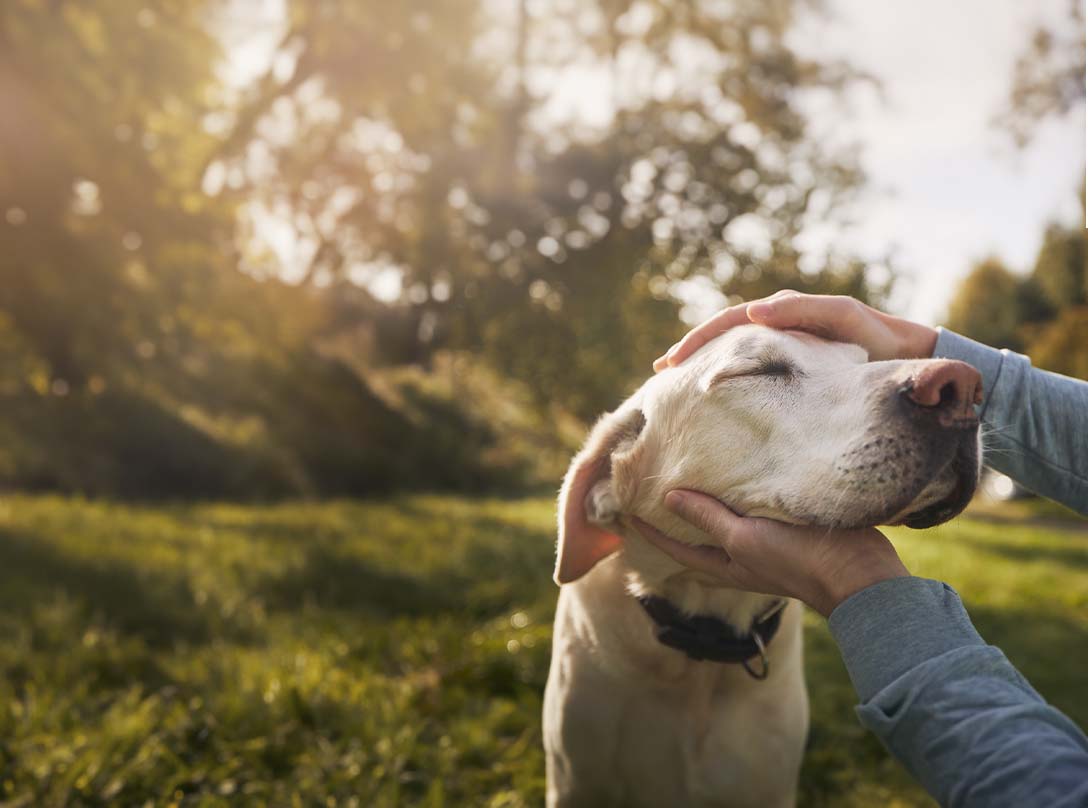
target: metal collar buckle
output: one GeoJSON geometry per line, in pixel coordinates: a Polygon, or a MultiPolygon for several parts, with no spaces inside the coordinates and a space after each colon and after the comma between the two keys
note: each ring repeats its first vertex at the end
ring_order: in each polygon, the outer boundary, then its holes
{"type": "Polygon", "coordinates": [[[769,661],[766,655],[765,644],[760,634],[753,632],[752,636],[759,650],[760,668],[758,671],[753,669],[749,660],[743,660],[741,663],[745,671],[753,678],[761,681],[766,679],[769,673],[769,661]]]}
{"type": "MultiPolygon", "coordinates": [[[[769,661],[767,657],[765,641],[759,631],[753,628],[751,635],[758,649],[760,662],[760,666],[758,670],[753,669],[749,660],[745,660],[741,663],[747,673],[753,678],[761,681],[766,679],[769,674],[769,661]]],[[[761,625],[780,612],[786,607],[787,603],[786,599],[779,599],[755,620],[753,626],[761,625]]]]}

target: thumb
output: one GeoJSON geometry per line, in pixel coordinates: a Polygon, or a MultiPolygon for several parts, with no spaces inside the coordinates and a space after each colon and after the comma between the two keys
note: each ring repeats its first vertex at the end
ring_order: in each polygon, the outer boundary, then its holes
{"type": "Polygon", "coordinates": [[[665,505],[671,511],[717,540],[726,550],[733,535],[740,526],[742,519],[718,500],[700,492],[677,489],[669,492],[665,498],[665,505]]]}

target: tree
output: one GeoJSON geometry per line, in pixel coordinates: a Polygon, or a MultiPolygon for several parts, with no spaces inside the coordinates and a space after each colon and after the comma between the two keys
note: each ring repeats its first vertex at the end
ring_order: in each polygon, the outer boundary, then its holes
{"type": "Polygon", "coordinates": [[[396,273],[402,291],[393,307],[415,341],[400,343],[396,359],[422,361],[444,346],[478,352],[499,369],[529,384],[542,404],[558,402],[587,418],[610,406],[677,332],[675,292],[686,283],[748,297],[785,286],[879,294],[863,265],[832,257],[802,259],[794,243],[807,221],[829,214],[862,179],[851,157],[830,153],[809,135],[799,99],[804,91],[837,91],[853,76],[843,65],[810,62],[793,51],[787,37],[796,10],[792,0],[723,4],[626,3],[520,4],[518,14],[498,18],[472,0],[438,4],[359,3],[351,9],[296,2],[272,69],[240,112],[215,170],[244,172],[255,148],[268,164],[250,172],[240,193],[259,200],[310,245],[311,260],[301,274],[304,284],[362,284],[396,273]],[[541,87],[573,61],[610,78],[606,122],[594,129],[557,125],[541,87]]]}
{"type": "Polygon", "coordinates": [[[1088,251],[1086,243],[1086,231],[1082,228],[1067,228],[1052,223],[1047,229],[1031,276],[1038,284],[1053,311],[1088,304],[1088,251]]]}
{"type": "Polygon", "coordinates": [[[997,259],[991,257],[979,262],[959,285],[950,304],[947,324],[950,329],[994,347],[1024,350],[1020,331],[1023,321],[1023,282],[997,259]]]}
{"type": "Polygon", "coordinates": [[[221,144],[220,121],[231,114],[217,69],[222,54],[215,28],[221,3],[171,0],[88,4],[59,0],[47,3],[17,2],[0,5],[0,212],[0,340],[0,484],[127,496],[262,495],[321,492],[360,493],[434,480],[418,470],[437,466],[434,435],[459,429],[465,440],[454,462],[468,481],[482,478],[476,451],[494,437],[456,412],[420,429],[342,363],[321,355],[317,338],[333,317],[322,293],[245,273],[248,243],[236,237],[237,209],[245,201],[233,195],[209,196],[201,191],[205,167],[221,144]],[[413,456],[419,468],[396,468],[395,460],[413,456]]]}
{"type": "Polygon", "coordinates": [[[1064,309],[1059,315],[1057,319],[1045,326],[1033,341],[1030,347],[1030,354],[1033,361],[1037,366],[1059,373],[1088,380],[1088,307],[1081,306],[1064,309]]]}
{"type": "Polygon", "coordinates": [[[520,478],[526,455],[562,441],[554,427],[611,408],[681,327],[676,314],[685,294],[755,296],[784,286],[878,297],[869,269],[847,256],[802,256],[796,244],[809,221],[827,220],[863,181],[852,156],[834,153],[809,133],[801,99],[808,92],[835,93],[855,78],[846,66],[808,61],[792,49],[788,35],[800,0],[676,4],[659,0],[495,4],[481,0],[289,4],[267,73],[241,89],[224,82],[222,26],[245,3],[126,0],[104,4],[21,0],[0,6],[0,221],[5,245],[0,267],[0,483],[126,495],[356,493],[410,485],[482,487],[520,478]],[[549,87],[604,76],[594,125],[558,117],[549,87]],[[498,425],[550,425],[522,456],[495,451],[498,425]],[[483,411],[501,398],[533,401],[533,416],[492,419],[483,411]],[[293,239],[301,260],[288,268],[267,242],[293,239]]]}
{"type": "MultiPolygon", "coordinates": [[[[208,93],[219,45],[204,26],[208,5],[197,3],[161,3],[156,9],[141,2],[122,0],[101,8],[70,2],[4,4],[0,11],[0,92],[5,112],[0,118],[0,207],[5,247],[0,257],[0,309],[41,363],[46,378],[38,386],[80,391],[92,379],[108,382],[171,339],[163,331],[163,314],[180,303],[191,285],[203,282],[222,261],[218,254],[225,232],[215,226],[228,221],[194,190],[194,171],[210,138],[191,123],[210,111],[208,93]],[[175,273],[158,273],[153,264],[180,260],[189,266],[175,273]]],[[[176,334],[188,325],[174,318],[176,334]]]]}
{"type": "MultiPolygon", "coordinates": [[[[976,267],[960,286],[950,306],[948,326],[989,344],[1028,352],[1040,367],[1088,378],[1088,342],[1085,338],[1085,304],[1088,300],[1088,250],[1083,229],[1052,224],[1047,228],[1031,274],[1021,280],[993,258],[976,267]]],[[[1085,89],[1084,10],[1080,0],[1071,0],[1067,26],[1056,30],[1038,27],[1017,62],[1007,105],[996,122],[1008,130],[1021,147],[1027,143],[1042,119],[1065,114],[1083,102],[1085,89]]],[[[1080,192],[1082,211],[1084,204],[1084,187],[1080,192]]]]}
{"type": "Polygon", "coordinates": [[[1030,140],[1040,121],[1052,116],[1063,115],[1084,102],[1085,94],[1085,27],[1084,6],[1082,0],[1069,0],[1067,25],[1057,29],[1040,26],[1034,30],[1027,46],[1017,60],[1007,105],[997,118],[996,123],[1007,130],[1021,147],[1030,140]]]}
{"type": "Polygon", "coordinates": [[[1033,270],[1027,277],[1017,276],[996,259],[990,258],[978,264],[959,286],[951,302],[947,321],[949,328],[984,343],[1028,353],[1037,365],[1054,371],[1088,378],[1088,342],[1085,338],[1086,304],[1084,280],[1086,271],[1084,237],[1081,231],[1052,225],[1047,230],[1033,270]]]}

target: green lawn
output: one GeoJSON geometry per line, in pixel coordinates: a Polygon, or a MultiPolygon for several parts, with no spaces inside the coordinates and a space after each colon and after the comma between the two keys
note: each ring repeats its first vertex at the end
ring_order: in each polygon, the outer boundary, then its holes
{"type": "MultiPolygon", "coordinates": [[[[420,496],[379,503],[296,504],[262,507],[218,505],[143,507],[17,496],[0,498],[0,799],[5,805],[357,805],[362,808],[409,805],[517,806],[542,804],[544,784],[539,718],[556,590],[550,582],[553,506],[549,500],[485,501],[420,496]]],[[[892,531],[909,567],[918,574],[946,579],[962,593],[984,637],[1001,646],[1042,693],[1082,725],[1088,725],[1084,680],[1088,662],[1088,535],[1084,525],[1050,516],[1033,526],[1030,511],[1008,509],[974,516],[929,532],[892,531]]],[[[802,806],[928,805],[926,798],[856,723],[846,674],[822,622],[810,615],[806,645],[814,723],[802,783],[802,806]]]]}

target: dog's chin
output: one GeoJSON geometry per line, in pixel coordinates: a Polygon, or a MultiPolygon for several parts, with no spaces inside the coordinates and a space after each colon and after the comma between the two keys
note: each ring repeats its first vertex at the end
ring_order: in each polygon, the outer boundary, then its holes
{"type": "Polygon", "coordinates": [[[972,498],[975,488],[975,484],[966,485],[961,479],[954,486],[951,492],[944,498],[937,502],[910,513],[901,519],[898,523],[913,529],[923,529],[935,526],[948,521],[963,511],[972,498]]]}
{"type": "Polygon", "coordinates": [[[973,443],[959,451],[930,485],[926,487],[907,509],[905,514],[894,520],[891,524],[900,524],[915,529],[925,529],[948,521],[963,511],[974,495],[979,481],[979,469],[977,449],[973,443]]]}

